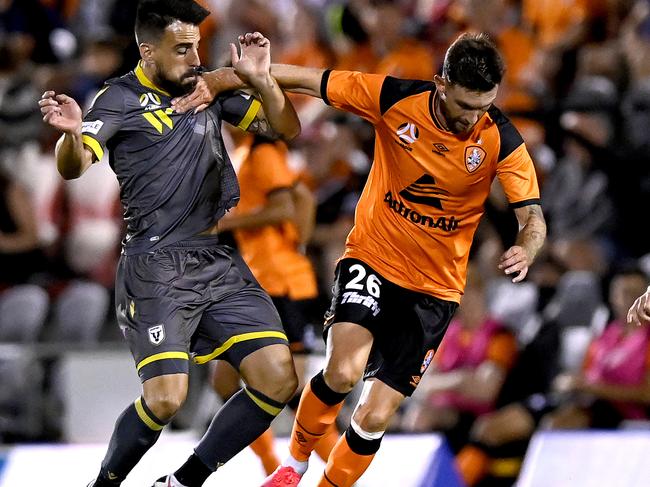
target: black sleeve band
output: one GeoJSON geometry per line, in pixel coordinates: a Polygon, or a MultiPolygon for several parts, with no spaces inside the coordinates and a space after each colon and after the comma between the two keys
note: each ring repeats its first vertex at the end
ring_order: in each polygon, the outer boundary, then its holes
{"type": "Polygon", "coordinates": [[[538,199],[531,199],[518,202],[509,204],[510,208],[514,209],[532,205],[541,205],[541,199],[537,198],[538,199]]]}
{"type": "Polygon", "coordinates": [[[327,93],[327,86],[331,72],[331,68],[324,71],[324,72],[321,79],[320,90],[322,100],[328,105],[330,105],[329,98],[328,100],[327,93]]]}

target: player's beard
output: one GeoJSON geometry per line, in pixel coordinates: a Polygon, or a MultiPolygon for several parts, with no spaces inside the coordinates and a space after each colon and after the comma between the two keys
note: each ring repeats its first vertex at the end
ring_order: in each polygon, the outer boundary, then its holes
{"type": "Polygon", "coordinates": [[[190,70],[182,75],[179,81],[174,81],[167,78],[161,68],[157,66],[154,81],[156,85],[168,92],[173,97],[182,96],[191,92],[192,92],[197,82],[197,72],[194,70],[190,70]]]}

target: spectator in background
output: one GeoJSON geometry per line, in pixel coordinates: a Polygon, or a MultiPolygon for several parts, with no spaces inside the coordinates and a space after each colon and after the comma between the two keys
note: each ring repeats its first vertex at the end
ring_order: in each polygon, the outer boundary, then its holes
{"type": "Polygon", "coordinates": [[[650,322],[650,288],[648,288],[645,293],[638,297],[628,311],[627,319],[628,323],[633,323],[640,326],[643,325],[648,325],[650,322]]]}
{"type": "Polygon", "coordinates": [[[0,341],[34,342],[38,337],[48,313],[49,299],[47,294],[40,286],[34,285],[34,281],[46,268],[45,258],[40,250],[35,216],[30,196],[25,188],[4,171],[0,169],[0,341]]]}
{"type": "MultiPolygon", "coordinates": [[[[634,325],[625,325],[625,318],[631,303],[647,285],[647,277],[637,269],[620,271],[613,277],[610,287],[610,303],[614,319],[600,335],[591,341],[582,370],[577,372],[567,370],[559,374],[546,392],[534,394],[520,401],[513,402],[479,419],[472,429],[470,444],[461,450],[457,458],[459,469],[467,486],[479,485],[491,472],[499,472],[499,477],[516,476],[529,440],[538,425],[556,428],[615,428],[625,419],[645,418],[650,395],[650,333],[647,327],[639,328],[634,325]],[[506,467],[495,469],[494,464],[506,467]]],[[[537,354],[534,362],[527,360],[530,352],[524,351],[522,357],[528,367],[540,368],[541,362],[548,371],[557,370],[554,358],[562,344],[555,336],[558,324],[566,329],[564,314],[582,314],[582,310],[572,310],[566,307],[590,307],[581,301],[573,300],[564,304],[567,312],[562,312],[551,322],[545,324],[547,340],[542,354],[537,354]]]]}
{"type": "Polygon", "coordinates": [[[30,46],[30,59],[36,63],[43,64],[55,63],[70,58],[76,50],[77,44],[76,38],[68,29],[56,9],[49,8],[38,0],[0,0],[0,33],[9,33],[20,34],[30,46]]]}
{"type": "Polygon", "coordinates": [[[638,269],[618,271],[610,282],[609,299],[613,319],[607,326],[603,333],[591,342],[582,370],[576,373],[560,375],[555,382],[556,391],[569,395],[564,403],[542,420],[542,426],[553,429],[616,428],[625,420],[648,419],[648,407],[650,403],[650,327],[627,322],[627,314],[634,301],[648,286],[648,277],[638,269]]]}
{"type": "Polygon", "coordinates": [[[514,364],[517,354],[517,344],[512,332],[488,316],[485,299],[485,288],[480,275],[475,268],[470,267],[467,284],[458,313],[458,318],[453,320],[439,348],[433,357],[432,370],[422,378],[413,402],[407,402],[401,428],[408,432],[443,431],[454,453],[466,442],[469,431],[476,418],[492,410],[507,375],[514,364]]]}

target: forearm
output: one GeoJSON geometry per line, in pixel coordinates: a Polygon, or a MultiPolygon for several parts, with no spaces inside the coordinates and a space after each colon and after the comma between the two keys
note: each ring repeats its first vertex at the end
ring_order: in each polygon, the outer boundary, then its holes
{"type": "Polygon", "coordinates": [[[31,231],[27,232],[19,232],[11,234],[0,234],[0,251],[3,253],[9,254],[25,252],[32,250],[38,247],[38,237],[36,233],[31,231]]]}
{"type": "Polygon", "coordinates": [[[530,208],[530,211],[524,224],[520,226],[516,241],[516,245],[521,246],[526,253],[529,259],[529,264],[533,262],[535,258],[545,241],[546,235],[546,224],[538,205],[530,208]]]}
{"type": "Polygon", "coordinates": [[[582,390],[604,400],[634,402],[645,404],[650,404],[650,387],[646,384],[635,386],[631,386],[608,384],[597,383],[593,384],[586,384],[582,390]]]}
{"type": "Polygon", "coordinates": [[[264,81],[255,87],[261,97],[265,115],[273,131],[280,135],[283,139],[288,140],[295,138],[300,132],[300,123],[294,107],[280,87],[278,83],[272,76],[268,76],[264,81]]]}
{"type": "Polygon", "coordinates": [[[220,93],[250,87],[235,72],[234,68],[228,67],[223,67],[203,74],[202,77],[206,82],[210,91],[214,97],[218,96],[220,93]]]}
{"type": "Polygon", "coordinates": [[[78,178],[92,163],[92,157],[84,145],[82,139],[81,130],[70,133],[66,133],[61,137],[57,143],[55,151],[57,163],[57,168],[61,176],[66,180],[78,178]]]}
{"type": "Polygon", "coordinates": [[[271,65],[271,74],[278,82],[282,88],[292,92],[305,94],[316,97],[321,97],[321,81],[325,70],[320,68],[312,68],[292,65],[278,64],[271,65]]]}

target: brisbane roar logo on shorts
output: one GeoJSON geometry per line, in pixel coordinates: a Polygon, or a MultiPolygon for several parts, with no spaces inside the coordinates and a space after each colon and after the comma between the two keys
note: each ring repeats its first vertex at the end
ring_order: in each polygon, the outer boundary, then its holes
{"type": "Polygon", "coordinates": [[[465,162],[467,170],[471,173],[475,171],[482,163],[485,159],[487,154],[485,150],[481,147],[477,146],[468,146],[465,150],[465,162]]]}
{"type": "Polygon", "coordinates": [[[435,353],[435,349],[430,349],[426,353],[422,364],[420,370],[420,374],[424,374],[425,370],[426,371],[430,364],[433,358],[435,353]]]}
{"type": "Polygon", "coordinates": [[[165,339],[165,333],[164,324],[158,324],[148,328],[149,341],[156,346],[160,345],[165,339]]]}
{"type": "Polygon", "coordinates": [[[401,141],[406,144],[412,144],[418,139],[419,135],[419,129],[414,123],[404,122],[397,128],[396,133],[401,141]]]}

